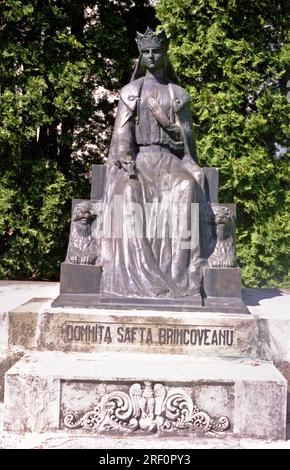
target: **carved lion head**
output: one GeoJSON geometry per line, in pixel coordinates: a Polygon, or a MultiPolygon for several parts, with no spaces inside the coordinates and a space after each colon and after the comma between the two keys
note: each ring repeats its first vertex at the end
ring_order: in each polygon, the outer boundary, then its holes
{"type": "Polygon", "coordinates": [[[212,207],[213,213],[213,217],[215,225],[227,225],[228,223],[232,223],[233,220],[234,222],[234,215],[232,211],[228,208],[226,206],[222,206],[218,205],[220,206],[214,206],[212,207]]]}
{"type": "Polygon", "coordinates": [[[92,213],[92,207],[90,202],[88,202],[84,201],[84,202],[79,203],[74,207],[73,216],[73,221],[75,222],[79,222],[83,225],[87,225],[92,223],[96,216],[92,213]]]}
{"type": "Polygon", "coordinates": [[[213,224],[215,228],[215,231],[222,235],[224,239],[231,236],[235,236],[235,217],[232,211],[228,207],[220,205],[212,206],[213,214],[213,224]]]}

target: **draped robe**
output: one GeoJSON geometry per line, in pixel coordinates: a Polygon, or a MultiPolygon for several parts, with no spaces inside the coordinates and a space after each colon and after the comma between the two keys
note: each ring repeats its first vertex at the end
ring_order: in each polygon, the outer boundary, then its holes
{"type": "Polygon", "coordinates": [[[160,82],[152,78],[142,77],[125,86],[120,92],[120,100],[109,154],[104,199],[102,252],[103,275],[102,288],[104,293],[133,297],[179,297],[199,293],[201,281],[202,248],[205,231],[199,221],[201,212],[200,207],[205,205],[203,186],[204,173],[196,162],[196,154],[189,102],[190,96],[186,91],[174,83],[160,82]],[[168,118],[168,123],[164,127],[159,123],[148,105],[148,97],[153,97],[159,104],[168,118]],[[136,163],[136,175],[130,175],[118,162],[129,155],[136,163]],[[195,201],[199,206],[192,205],[195,201]]]}

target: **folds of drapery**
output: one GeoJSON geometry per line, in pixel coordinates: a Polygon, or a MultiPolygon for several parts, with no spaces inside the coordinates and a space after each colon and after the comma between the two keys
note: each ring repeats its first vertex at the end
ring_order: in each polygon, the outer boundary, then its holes
{"type": "Polygon", "coordinates": [[[184,143],[184,153],[180,159],[168,149],[155,152],[138,151],[134,137],[134,126],[135,110],[142,82],[140,78],[137,85],[133,83],[120,100],[109,155],[104,200],[102,240],[102,263],[103,267],[102,290],[108,293],[127,296],[146,297],[177,297],[197,293],[200,288],[202,277],[202,266],[205,262],[211,235],[210,228],[210,210],[204,194],[204,171],[196,164],[196,153],[188,99],[180,92],[181,88],[170,84],[174,121],[180,126],[184,143]],[[137,173],[135,178],[130,178],[124,169],[114,163],[128,155],[136,160],[137,173]]]}

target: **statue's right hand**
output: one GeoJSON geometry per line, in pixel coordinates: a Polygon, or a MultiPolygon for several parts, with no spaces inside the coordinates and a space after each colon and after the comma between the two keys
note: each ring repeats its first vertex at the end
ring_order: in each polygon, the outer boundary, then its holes
{"type": "Polygon", "coordinates": [[[148,99],[148,104],[150,109],[153,113],[158,122],[163,126],[166,127],[170,122],[166,114],[163,110],[161,106],[159,104],[154,98],[150,97],[148,99]]]}

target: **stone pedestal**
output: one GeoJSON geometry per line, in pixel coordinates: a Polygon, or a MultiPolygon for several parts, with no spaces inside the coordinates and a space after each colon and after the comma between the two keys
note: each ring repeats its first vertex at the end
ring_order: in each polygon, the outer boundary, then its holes
{"type": "Polygon", "coordinates": [[[255,361],[195,358],[190,356],[156,354],[153,361],[152,355],[103,353],[96,354],[43,352],[27,354],[6,373],[5,392],[5,417],[4,424],[6,431],[23,432],[40,432],[64,429],[76,433],[82,430],[89,432],[116,432],[120,434],[137,433],[177,436],[184,435],[190,440],[198,433],[277,440],[285,439],[286,421],[286,381],[272,364],[255,361]]]}
{"type": "Polygon", "coordinates": [[[168,434],[172,438],[182,436],[190,441],[201,432],[210,436],[254,438],[276,440],[285,439],[287,390],[287,382],[271,362],[260,360],[257,318],[251,315],[229,313],[148,311],[62,308],[52,308],[50,299],[33,299],[9,313],[9,351],[24,355],[5,375],[5,431],[10,432],[40,432],[61,430],[76,433],[83,432],[133,434],[155,433],[157,438],[168,434]]]}
{"type": "Polygon", "coordinates": [[[241,277],[240,268],[236,267],[230,268],[213,268],[207,267],[203,269],[204,275],[204,289],[207,297],[218,297],[241,298],[241,277]]]}
{"type": "Polygon", "coordinates": [[[102,273],[102,267],[93,265],[74,264],[63,262],[65,263],[61,263],[61,275],[60,294],[98,294],[100,291],[100,285],[102,273]]]}
{"type": "Polygon", "coordinates": [[[155,311],[150,309],[139,311],[133,309],[129,310],[99,309],[52,308],[48,299],[34,299],[9,313],[9,346],[10,350],[24,351],[28,349],[43,351],[47,350],[73,352],[130,352],[147,353],[182,354],[199,357],[206,356],[212,356],[240,358],[257,358],[257,340],[258,326],[255,318],[251,315],[223,313],[198,312],[177,312],[155,311]]]}
{"type": "MultiPolygon", "coordinates": [[[[275,289],[247,289],[243,291],[243,297],[252,314],[244,315],[230,313],[145,311],[112,309],[51,308],[51,297],[57,295],[57,286],[46,283],[9,282],[0,283],[3,310],[0,337],[2,349],[0,356],[0,380],[6,371],[5,402],[6,426],[7,432],[49,429],[53,432],[59,429],[67,437],[87,439],[89,430],[88,421],[82,419],[105,396],[103,403],[107,403],[108,394],[116,391],[118,400],[122,398],[132,405],[130,389],[136,399],[136,392],[151,393],[156,409],[155,423],[137,419],[138,428],[126,440],[129,449],[133,439],[139,439],[139,449],[147,442],[149,430],[157,448],[168,448],[167,441],[176,449],[182,440],[184,449],[194,447],[199,442],[207,442],[207,446],[231,446],[233,436],[275,440],[284,438],[285,420],[286,387],[275,367],[289,380],[289,294],[275,289]],[[154,390],[156,384],[165,397],[176,397],[187,404],[187,416],[197,423],[194,403],[212,428],[201,438],[194,426],[165,433],[161,428],[160,410],[154,390]],[[219,423],[226,424],[227,417],[230,427],[221,432],[214,429],[219,423]],[[216,432],[220,436],[218,440],[204,440],[216,432]],[[39,296],[14,309],[16,305],[35,295],[39,296]],[[11,367],[23,355],[27,357],[11,367]],[[180,436],[175,446],[171,441],[180,436]]],[[[114,431],[116,441],[128,432],[123,427],[114,431]]],[[[107,432],[107,442],[111,443],[111,434],[107,432]]],[[[4,384],[0,382],[0,397],[4,384]]],[[[11,434],[5,434],[10,443],[11,434]]],[[[228,298],[228,309],[232,301],[228,298]]]]}

